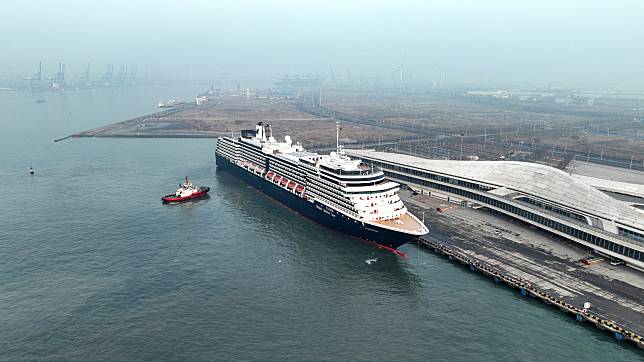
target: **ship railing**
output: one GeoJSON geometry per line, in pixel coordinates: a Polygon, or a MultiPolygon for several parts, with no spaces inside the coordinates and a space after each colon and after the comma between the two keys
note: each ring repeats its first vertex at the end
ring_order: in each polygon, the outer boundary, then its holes
{"type": "Polygon", "coordinates": [[[340,169],[333,170],[336,174],[342,176],[342,175],[347,176],[366,176],[375,174],[381,171],[381,169],[377,167],[373,166],[369,168],[370,169],[355,171],[344,171],[340,169]]]}
{"type": "Polygon", "coordinates": [[[334,209],[339,210],[348,215],[352,216],[356,218],[360,218],[358,214],[358,213],[355,212],[337,204],[337,203],[325,199],[321,201],[318,197],[318,201],[334,209]]]}

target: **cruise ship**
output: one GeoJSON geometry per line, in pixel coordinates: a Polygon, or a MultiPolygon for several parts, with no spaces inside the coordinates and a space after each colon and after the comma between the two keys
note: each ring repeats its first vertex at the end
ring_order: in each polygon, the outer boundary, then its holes
{"type": "Polygon", "coordinates": [[[339,127],[336,127],[336,151],[326,155],[305,151],[300,142],[294,143],[288,135],[281,143],[273,137],[270,125],[259,121],[254,130],[242,130],[239,137],[218,137],[215,156],[218,169],[228,172],[304,216],[318,223],[393,250],[406,243],[428,233],[427,227],[415,216],[409,212],[397,194],[400,184],[386,180],[382,171],[357,159],[345,155],[339,141],[339,127]]]}

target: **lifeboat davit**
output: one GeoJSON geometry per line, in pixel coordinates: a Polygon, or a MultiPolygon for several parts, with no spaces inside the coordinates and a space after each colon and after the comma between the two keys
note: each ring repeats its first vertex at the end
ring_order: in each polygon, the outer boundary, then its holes
{"type": "Polygon", "coordinates": [[[186,175],[184,183],[180,184],[175,194],[172,194],[164,196],[162,198],[163,203],[177,203],[195,199],[202,198],[207,196],[210,188],[206,186],[201,186],[197,187],[193,186],[186,175]]]}

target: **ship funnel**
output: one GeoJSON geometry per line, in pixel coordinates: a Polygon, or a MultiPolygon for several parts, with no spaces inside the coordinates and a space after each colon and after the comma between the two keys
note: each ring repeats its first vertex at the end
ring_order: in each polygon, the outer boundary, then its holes
{"type": "Polygon", "coordinates": [[[265,130],[262,122],[259,122],[256,126],[256,138],[260,139],[261,140],[265,140],[265,130]]]}
{"type": "Polygon", "coordinates": [[[265,127],[266,132],[266,136],[269,140],[272,136],[272,128],[270,124],[267,124],[265,127]]]}

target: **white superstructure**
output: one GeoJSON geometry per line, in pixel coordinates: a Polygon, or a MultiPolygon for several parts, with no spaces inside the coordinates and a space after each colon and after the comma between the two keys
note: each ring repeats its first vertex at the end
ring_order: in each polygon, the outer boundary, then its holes
{"type": "Polygon", "coordinates": [[[192,184],[189,180],[187,176],[186,175],[185,180],[181,185],[180,183],[179,187],[175,193],[176,198],[177,197],[186,197],[191,195],[197,192],[199,192],[199,189],[192,184]]]}
{"type": "Polygon", "coordinates": [[[270,125],[265,125],[260,122],[253,131],[242,131],[241,137],[222,137],[218,139],[217,153],[233,163],[313,203],[318,202],[362,224],[368,224],[413,235],[423,235],[429,232],[424,224],[409,212],[397,194],[400,188],[398,183],[386,180],[383,172],[359,159],[348,157],[339,144],[335,152],[325,155],[305,151],[300,143],[294,143],[288,135],[281,143],[273,137],[270,125]]]}

